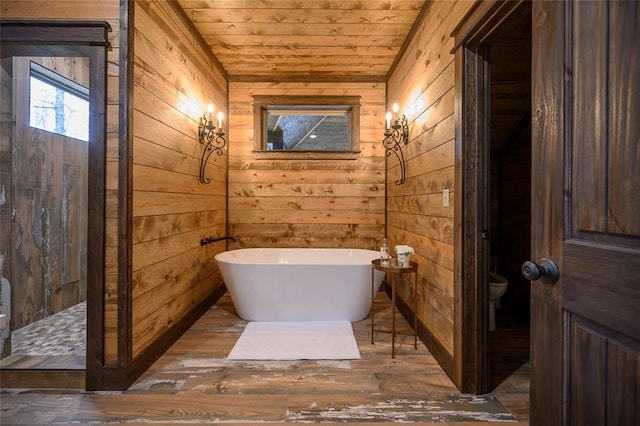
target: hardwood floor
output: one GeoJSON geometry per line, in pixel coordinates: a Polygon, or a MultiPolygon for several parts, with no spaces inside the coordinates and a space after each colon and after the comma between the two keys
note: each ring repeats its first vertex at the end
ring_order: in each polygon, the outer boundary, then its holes
{"type": "Polygon", "coordinates": [[[520,315],[499,309],[496,313],[496,319],[497,329],[489,333],[490,389],[516,418],[528,420],[529,404],[529,371],[530,366],[529,359],[530,335],[528,315],[520,315]]]}
{"type": "Polygon", "coordinates": [[[529,320],[528,313],[519,313],[503,309],[496,309],[496,329],[489,332],[490,389],[497,389],[504,381],[514,381],[512,376],[529,375],[530,335],[529,320]]]}
{"type": "Polygon", "coordinates": [[[361,359],[348,361],[231,361],[226,358],[247,323],[237,317],[229,298],[225,296],[195,324],[137,381],[126,392],[84,392],[59,390],[3,389],[0,398],[1,424],[176,423],[228,423],[233,424],[264,422],[277,424],[302,423],[383,423],[402,422],[467,425],[506,421],[528,425],[528,370],[519,371],[503,382],[492,394],[481,396],[460,394],[420,341],[416,351],[413,347],[413,334],[405,320],[397,313],[396,359],[391,358],[391,334],[382,330],[390,328],[391,304],[386,294],[380,293],[376,299],[376,344],[370,344],[370,323],[367,319],[352,324],[361,354],[361,359]]]}

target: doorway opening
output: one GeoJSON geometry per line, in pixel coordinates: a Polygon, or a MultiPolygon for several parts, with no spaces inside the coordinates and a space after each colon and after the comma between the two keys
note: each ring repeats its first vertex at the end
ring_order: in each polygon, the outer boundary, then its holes
{"type": "Polygon", "coordinates": [[[2,87],[10,95],[2,97],[0,130],[0,221],[3,231],[0,235],[0,282],[2,289],[0,312],[8,316],[8,325],[2,330],[3,356],[12,349],[29,351],[37,349],[40,353],[20,353],[0,361],[4,387],[95,388],[103,366],[103,347],[106,134],[106,66],[109,25],[105,22],[75,21],[1,20],[0,25],[0,51],[2,87]],[[84,117],[69,118],[69,109],[83,110],[84,117]],[[37,322],[53,318],[61,321],[41,327],[37,322]],[[41,88],[39,101],[30,91],[35,86],[41,88]],[[58,350],[65,351],[64,361],[58,363],[58,350]],[[69,120],[84,124],[73,130],[69,120]],[[37,328],[21,335],[17,336],[28,327],[37,328]],[[70,349],[78,352],[68,357],[70,349]],[[41,91],[50,92],[50,99],[41,91]]]}
{"type": "MultiPolygon", "coordinates": [[[[531,3],[523,1],[497,2],[479,0],[454,30],[456,62],[456,98],[460,100],[456,109],[456,188],[463,202],[456,204],[456,239],[455,267],[459,284],[456,296],[461,302],[455,318],[460,325],[456,329],[459,348],[456,356],[461,373],[461,389],[466,392],[482,394],[492,391],[529,359],[529,314],[528,282],[523,286],[519,270],[522,263],[530,258],[531,182],[531,32],[532,12],[531,3]]],[[[524,364],[523,376],[529,372],[524,364]]]]}
{"type": "Polygon", "coordinates": [[[485,205],[489,226],[489,255],[484,257],[489,274],[489,320],[488,345],[489,391],[493,390],[520,368],[526,368],[529,357],[530,282],[521,274],[521,265],[530,258],[531,244],[531,3],[525,2],[502,22],[485,42],[489,69],[489,117],[488,141],[484,149],[488,150],[488,172],[489,203],[485,205]]]}
{"type": "Polygon", "coordinates": [[[11,173],[3,175],[3,188],[11,199],[5,200],[11,208],[10,231],[3,238],[11,237],[11,249],[4,253],[1,307],[8,320],[0,342],[2,348],[1,367],[7,369],[54,369],[85,370],[86,359],[87,231],[89,93],[89,57],[23,57],[13,56],[2,60],[2,82],[8,93],[2,107],[12,119],[12,126],[3,121],[3,134],[7,137],[1,153],[8,155],[2,165],[11,173]]]}

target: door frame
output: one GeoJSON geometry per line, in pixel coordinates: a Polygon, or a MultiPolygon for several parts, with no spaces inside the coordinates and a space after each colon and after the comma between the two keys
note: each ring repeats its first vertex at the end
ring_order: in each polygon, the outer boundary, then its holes
{"type": "MultiPolygon", "coordinates": [[[[90,78],[89,89],[90,106],[88,159],[90,166],[88,173],[87,246],[87,335],[85,381],[86,389],[97,389],[104,363],[104,318],[105,217],[106,163],[107,67],[108,34],[111,30],[110,24],[103,21],[61,21],[39,20],[0,20],[1,51],[3,56],[79,56],[88,57],[90,78]]],[[[61,378],[68,377],[70,370],[46,370],[43,376],[54,382],[57,376],[61,378]]],[[[19,376],[30,382],[28,388],[38,384],[30,379],[26,372],[42,373],[42,370],[17,370],[19,376]]],[[[3,370],[3,376],[6,381],[9,370],[3,370]]]]}
{"type": "Polygon", "coordinates": [[[505,1],[478,0],[452,32],[454,47],[451,52],[455,54],[455,120],[456,126],[454,186],[459,194],[455,207],[454,276],[457,284],[455,288],[454,355],[456,362],[456,382],[462,392],[481,394],[489,392],[489,367],[488,344],[489,320],[489,241],[485,234],[489,229],[489,171],[490,91],[488,51],[484,43],[497,30],[504,20],[522,4],[524,0],[505,1]]]}

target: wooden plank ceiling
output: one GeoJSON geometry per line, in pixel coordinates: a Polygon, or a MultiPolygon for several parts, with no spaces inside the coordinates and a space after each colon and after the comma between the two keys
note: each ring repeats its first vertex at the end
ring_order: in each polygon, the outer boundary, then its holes
{"type": "Polygon", "coordinates": [[[420,13],[425,0],[177,0],[228,74],[229,81],[284,81],[297,80],[320,81],[327,80],[386,81],[386,77],[420,13]]]}

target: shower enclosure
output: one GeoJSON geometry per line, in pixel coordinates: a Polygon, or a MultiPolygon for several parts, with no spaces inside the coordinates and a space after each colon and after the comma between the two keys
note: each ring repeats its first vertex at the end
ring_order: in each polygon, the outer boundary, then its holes
{"type": "Polygon", "coordinates": [[[88,135],[88,77],[89,63],[86,57],[20,57],[10,56],[2,58],[2,87],[0,145],[0,221],[2,228],[0,236],[0,313],[5,314],[9,322],[0,335],[2,358],[12,355],[60,355],[46,352],[57,344],[69,346],[67,331],[77,333],[83,357],[86,337],[86,314],[82,314],[83,305],[75,310],[73,324],[37,327],[38,323],[53,315],[61,313],[86,301],[87,293],[87,229],[88,135]]]}

